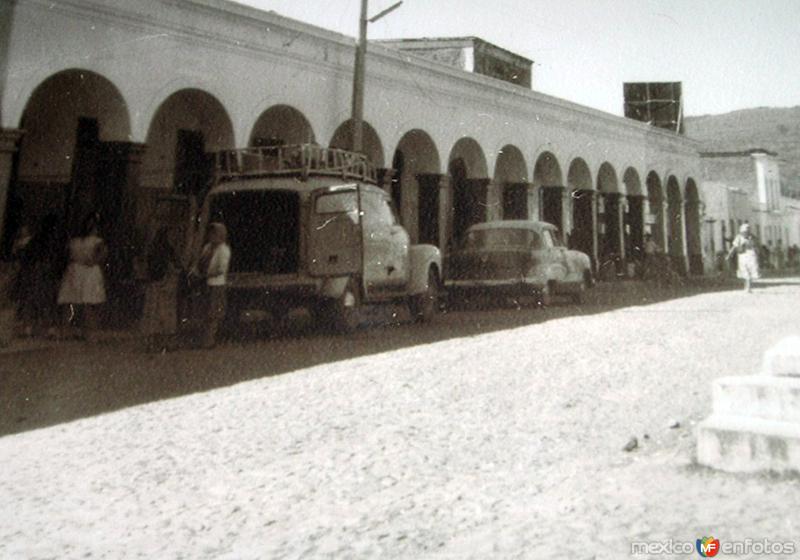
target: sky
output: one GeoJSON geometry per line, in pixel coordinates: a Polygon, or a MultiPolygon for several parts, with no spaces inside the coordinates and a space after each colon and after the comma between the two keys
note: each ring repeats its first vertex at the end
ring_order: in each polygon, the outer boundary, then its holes
{"type": "MultiPolygon", "coordinates": [[[[533,90],[620,115],[623,111],[623,83],[627,81],[683,81],[684,115],[718,114],[751,107],[791,107],[800,105],[800,0],[404,0],[402,7],[369,26],[370,39],[477,36],[534,61],[533,90]]],[[[355,37],[358,32],[359,0],[237,0],[243,3],[355,37]]],[[[370,17],[393,4],[396,0],[370,0],[370,17]]]]}

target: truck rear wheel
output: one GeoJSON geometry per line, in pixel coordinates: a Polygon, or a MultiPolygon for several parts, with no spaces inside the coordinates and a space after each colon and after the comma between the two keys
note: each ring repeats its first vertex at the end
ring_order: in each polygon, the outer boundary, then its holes
{"type": "Polygon", "coordinates": [[[537,299],[539,307],[548,307],[553,304],[553,300],[555,293],[555,286],[553,282],[549,281],[539,290],[537,299]]]}
{"type": "Polygon", "coordinates": [[[435,268],[431,267],[428,272],[428,278],[426,290],[419,294],[414,295],[409,298],[409,309],[414,320],[418,322],[426,322],[432,319],[438,310],[439,284],[439,278],[435,268]]]}

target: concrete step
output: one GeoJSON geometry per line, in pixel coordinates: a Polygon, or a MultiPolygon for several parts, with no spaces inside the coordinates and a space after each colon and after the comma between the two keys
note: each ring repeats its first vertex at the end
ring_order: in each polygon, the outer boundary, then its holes
{"type": "Polygon", "coordinates": [[[766,419],[715,413],[699,425],[697,431],[697,459],[700,464],[730,472],[745,472],[768,471],[780,473],[800,473],[800,424],[766,419]]]}
{"type": "Polygon", "coordinates": [[[733,415],[766,420],[776,420],[800,425],[800,377],[790,377],[759,375],[749,376],[726,377],[715,379],[713,387],[713,414],[718,415],[733,415]]]}

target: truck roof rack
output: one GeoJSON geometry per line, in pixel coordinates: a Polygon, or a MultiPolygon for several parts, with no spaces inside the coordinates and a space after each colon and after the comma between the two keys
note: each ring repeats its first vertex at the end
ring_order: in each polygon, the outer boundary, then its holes
{"type": "Polygon", "coordinates": [[[214,153],[214,175],[216,183],[246,178],[252,178],[282,175],[301,175],[304,179],[311,175],[339,176],[345,179],[356,179],[376,183],[376,171],[365,155],[341,149],[324,147],[314,144],[299,144],[278,146],[256,147],[218,151],[214,153]]]}

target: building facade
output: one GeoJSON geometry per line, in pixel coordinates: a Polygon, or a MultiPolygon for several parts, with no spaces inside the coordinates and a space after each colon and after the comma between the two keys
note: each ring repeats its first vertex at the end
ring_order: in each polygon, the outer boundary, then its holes
{"type": "Polygon", "coordinates": [[[701,152],[703,175],[702,189],[706,217],[714,223],[709,232],[708,240],[717,251],[725,251],[743,223],[748,223],[761,244],[772,250],[786,251],[790,246],[796,244],[800,233],[797,224],[797,209],[800,205],[800,201],[781,195],[780,161],[777,153],[761,149],[751,149],[746,151],[728,152],[701,152]]]}
{"type": "MultiPolygon", "coordinates": [[[[347,148],[351,139],[350,102],[355,41],[350,37],[224,0],[62,0],[5,0],[1,5],[0,54],[0,229],[6,246],[20,224],[53,212],[72,225],[89,212],[99,211],[115,246],[131,245],[135,230],[147,220],[149,200],[160,193],[202,193],[209,180],[208,152],[236,147],[305,142],[347,148]]],[[[447,251],[471,223],[498,218],[543,218],[561,227],[572,246],[590,254],[597,268],[636,259],[645,232],[650,230],[680,268],[702,271],[700,183],[701,165],[698,143],[683,136],[535,92],[524,86],[450,66],[384,45],[370,44],[367,58],[364,151],[381,170],[382,186],[390,191],[413,242],[430,242],[447,251]]]]}

